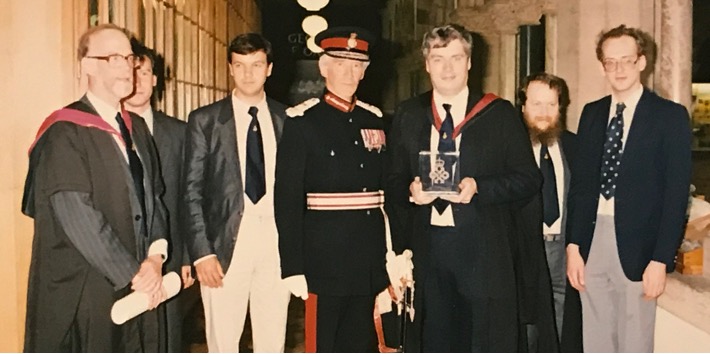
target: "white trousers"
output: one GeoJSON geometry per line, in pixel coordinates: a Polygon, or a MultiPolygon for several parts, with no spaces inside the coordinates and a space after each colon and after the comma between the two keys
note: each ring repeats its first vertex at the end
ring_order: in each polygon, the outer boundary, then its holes
{"type": "Polygon", "coordinates": [[[267,223],[265,219],[248,220],[244,219],[240,228],[231,263],[223,280],[223,288],[201,287],[202,298],[205,312],[207,345],[209,352],[239,352],[239,341],[243,332],[248,304],[251,320],[254,352],[284,352],[288,305],[290,300],[290,293],[281,280],[276,229],[272,219],[267,223]]]}

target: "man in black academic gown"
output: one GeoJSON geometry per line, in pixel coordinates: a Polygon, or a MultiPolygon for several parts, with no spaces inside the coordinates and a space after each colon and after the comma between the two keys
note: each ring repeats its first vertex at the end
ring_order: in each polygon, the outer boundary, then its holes
{"type": "Polygon", "coordinates": [[[539,191],[541,180],[524,126],[512,104],[489,94],[483,96],[467,88],[468,72],[471,65],[472,37],[465,29],[457,25],[447,25],[432,29],[425,35],[422,48],[427,71],[430,75],[433,90],[404,102],[398,107],[389,136],[390,163],[386,189],[386,196],[395,252],[400,253],[407,247],[413,251],[416,311],[414,329],[409,332],[408,351],[421,349],[426,352],[498,352],[517,351],[518,316],[512,242],[518,237],[513,217],[522,200],[529,199],[539,191]],[[459,152],[460,181],[458,194],[438,198],[423,192],[420,176],[419,155],[420,151],[459,152]],[[421,332],[421,344],[415,341],[421,332]]]}
{"type": "Polygon", "coordinates": [[[88,76],[88,92],[78,101],[52,114],[42,125],[30,150],[30,163],[22,206],[23,213],[33,218],[35,227],[29,278],[25,343],[26,352],[149,352],[164,351],[163,339],[159,335],[158,311],[149,311],[121,325],[115,325],[110,318],[112,303],[133,291],[145,293],[149,299],[149,308],[154,309],[165,297],[161,274],[162,264],[167,255],[165,212],[159,196],[164,191],[158,168],[158,158],[147,127],[141,118],[122,110],[120,101],[133,91],[133,72],[136,62],[124,30],[114,25],[106,24],[91,28],[80,37],[78,51],[82,72],[88,76]]]}

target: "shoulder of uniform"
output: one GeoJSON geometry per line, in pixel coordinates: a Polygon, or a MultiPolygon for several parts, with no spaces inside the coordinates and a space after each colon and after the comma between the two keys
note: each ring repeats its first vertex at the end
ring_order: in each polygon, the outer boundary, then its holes
{"type": "Polygon", "coordinates": [[[383,117],[383,115],[380,109],[373,105],[364,102],[357,99],[356,104],[356,105],[361,107],[369,111],[379,117],[383,117]]]}
{"type": "Polygon", "coordinates": [[[320,102],[320,98],[311,98],[295,106],[286,109],[286,114],[290,117],[295,117],[302,116],[306,111],[320,102]]]}

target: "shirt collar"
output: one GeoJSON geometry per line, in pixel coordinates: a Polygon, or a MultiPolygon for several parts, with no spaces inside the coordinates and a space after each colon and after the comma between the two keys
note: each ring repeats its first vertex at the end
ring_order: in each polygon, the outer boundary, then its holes
{"type": "Polygon", "coordinates": [[[253,106],[257,107],[259,112],[264,112],[268,107],[266,100],[266,95],[264,94],[261,100],[256,104],[251,104],[247,103],[240,99],[235,95],[233,90],[231,97],[233,108],[237,114],[243,113],[248,115],[248,109],[253,106]]]}
{"type": "Polygon", "coordinates": [[[355,95],[353,95],[352,99],[353,100],[349,102],[331,92],[326,89],[324,95],[324,101],[331,106],[343,112],[352,112],[356,105],[357,99],[355,95]]]}
{"type": "MultiPolygon", "coordinates": [[[[630,94],[630,96],[623,102],[625,106],[625,110],[630,112],[634,111],[643,93],[644,89],[643,85],[639,85],[639,88],[630,94]]],[[[617,104],[621,102],[613,93],[612,98],[611,106],[613,111],[617,104]]]]}
{"type": "Polygon", "coordinates": [[[148,107],[145,111],[139,114],[145,121],[149,129],[151,134],[153,134],[154,118],[152,107],[148,107]]]}
{"type": "Polygon", "coordinates": [[[91,104],[96,110],[99,115],[112,126],[116,127],[117,125],[115,118],[118,113],[120,112],[119,107],[113,107],[97,96],[90,91],[87,91],[86,95],[88,100],[91,104]]]}
{"type": "MultiPolygon", "coordinates": [[[[439,106],[445,103],[452,105],[452,108],[461,109],[465,111],[468,103],[469,90],[468,87],[464,87],[464,89],[460,92],[454,96],[450,98],[445,98],[441,95],[435,90],[433,92],[434,98],[434,102],[439,106]]],[[[444,109],[441,107],[437,107],[437,109],[444,109]]]]}

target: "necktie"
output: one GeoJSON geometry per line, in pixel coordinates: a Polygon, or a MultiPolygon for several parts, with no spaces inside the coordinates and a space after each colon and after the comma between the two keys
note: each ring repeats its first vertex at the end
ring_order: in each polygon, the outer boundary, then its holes
{"type": "Polygon", "coordinates": [[[125,148],[128,158],[129,166],[136,193],[141,205],[141,210],[143,215],[142,220],[144,228],[146,227],[145,216],[146,212],[145,199],[145,192],[143,182],[144,174],[143,167],[132,140],[131,133],[128,129],[120,112],[116,116],[122,138],[125,144],[125,148]]]}
{"type": "MultiPolygon", "coordinates": [[[[451,104],[442,104],[446,114],[444,121],[443,121],[439,130],[439,135],[438,152],[442,153],[445,152],[451,152],[456,151],[455,141],[453,135],[454,129],[453,118],[451,112],[451,104]]],[[[449,202],[438,197],[434,202],[433,205],[439,214],[442,214],[449,205],[449,202]]],[[[447,170],[450,176],[453,176],[453,171],[447,170]]],[[[450,167],[450,164],[446,165],[450,167]]]]}
{"type": "Polygon", "coordinates": [[[265,195],[266,188],[265,183],[265,173],[263,143],[259,123],[257,117],[258,110],[257,107],[251,106],[248,112],[252,119],[248,128],[247,139],[247,146],[246,153],[247,157],[246,166],[246,178],[245,191],[250,200],[255,204],[265,195]]]}
{"type": "Polygon", "coordinates": [[[556,181],[556,177],[554,167],[547,145],[543,144],[542,143],[540,153],[540,169],[543,176],[542,196],[543,198],[543,222],[549,227],[560,217],[556,181]]]}
{"type": "Polygon", "coordinates": [[[453,119],[450,111],[452,106],[449,104],[442,104],[446,114],[445,118],[439,130],[439,137],[438,152],[452,152],[456,150],[455,141],[453,137],[454,128],[453,119]]]}
{"type": "Polygon", "coordinates": [[[622,103],[618,103],[616,107],[616,114],[611,120],[607,128],[601,167],[601,193],[604,198],[608,200],[614,196],[622,152],[623,122],[623,111],[626,106],[622,103]]]}

